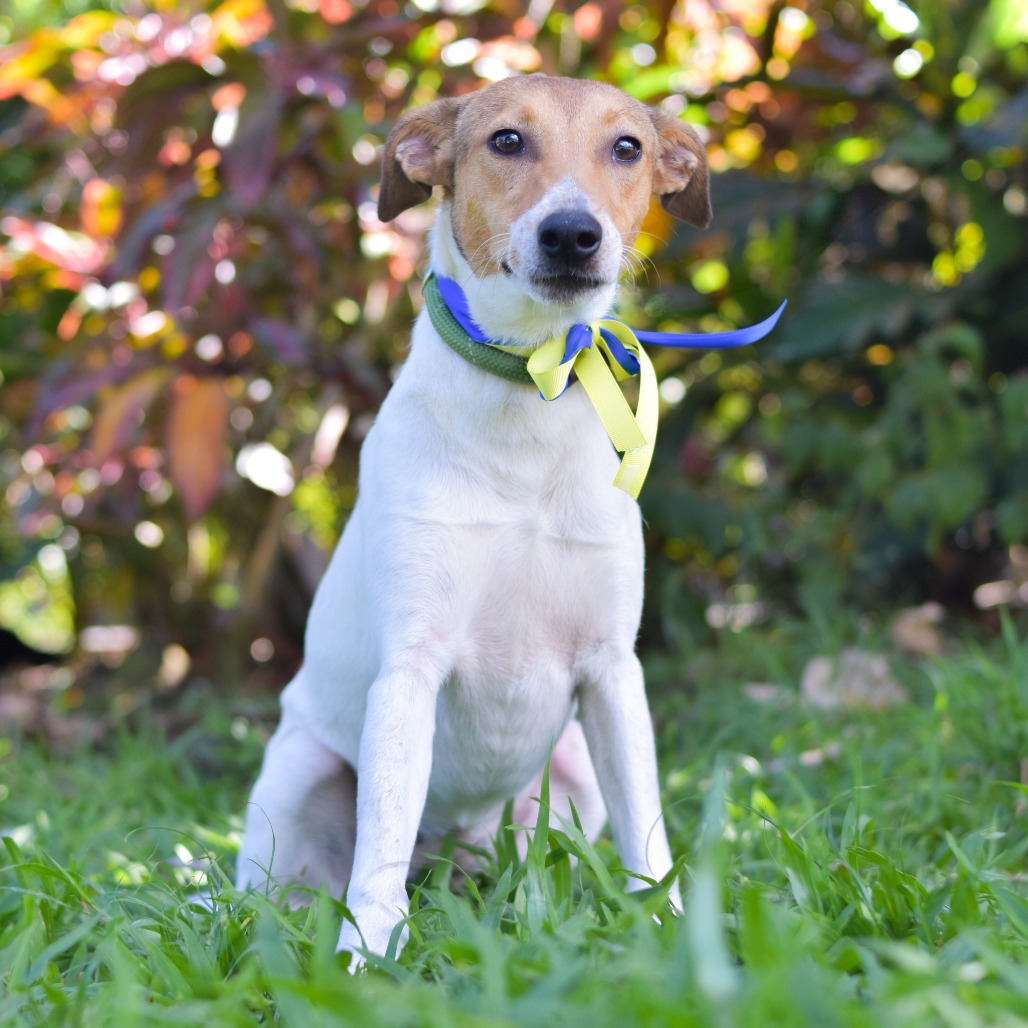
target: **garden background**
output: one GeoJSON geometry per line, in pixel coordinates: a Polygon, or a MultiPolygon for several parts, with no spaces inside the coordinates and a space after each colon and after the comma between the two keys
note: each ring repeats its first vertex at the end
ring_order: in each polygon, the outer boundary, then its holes
{"type": "MultiPolygon", "coordinates": [[[[119,795],[166,775],[208,776],[226,782],[212,813],[215,856],[232,851],[232,812],[254,771],[276,692],[300,659],[304,619],[313,590],[354,502],[358,447],[398,367],[418,308],[430,203],[383,225],[374,214],[381,144],[398,114],[411,105],[536,70],[608,81],[689,121],[704,135],[713,173],[714,222],[708,231],[677,225],[654,203],[640,242],[640,274],[625,281],[620,316],[638,329],[723,330],[765,318],[784,298],[790,301],[775,333],[754,347],[722,352],[652,352],[662,383],[662,420],[655,463],[641,498],[647,545],[647,597],[641,640],[670,790],[732,793],[733,774],[746,777],[744,805],[773,820],[778,807],[746,763],[718,763],[725,751],[823,769],[827,760],[847,766],[792,797],[851,820],[847,845],[876,853],[860,816],[838,798],[864,785],[863,758],[899,775],[894,759],[905,730],[915,749],[967,732],[945,766],[910,766],[940,822],[926,832],[934,840],[955,829],[942,793],[972,779],[994,801],[994,782],[1012,783],[995,816],[965,828],[994,846],[1003,899],[979,891],[966,909],[1005,924],[993,951],[1024,955],[1023,799],[1028,784],[1028,12],[1019,0],[12,0],[0,13],[0,830],[99,902],[86,822],[60,830],[37,823],[45,781],[91,774],[119,795]],[[161,757],[122,734],[125,726],[165,748],[161,757]]],[[[45,996],[87,936],[40,961],[60,938],[59,917],[41,927],[16,902],[9,928],[36,954],[6,985],[8,1011],[58,1001],[45,996]]],[[[123,837],[156,814],[152,795],[124,801],[137,820],[109,821],[106,871],[145,864],[123,837]]],[[[945,882],[973,863],[960,842],[916,857],[945,882]]],[[[727,905],[740,901],[742,922],[764,910],[749,893],[730,899],[733,859],[711,842],[727,905]]],[[[855,900],[867,922],[838,936],[905,932],[876,918],[871,892],[855,900]]],[[[682,985],[708,1015],[718,1001],[699,970],[682,985]]],[[[786,856],[775,886],[806,914],[786,856]]],[[[93,961],[95,995],[120,958],[93,961]]],[[[851,955],[830,966],[845,977],[868,967],[851,955]]],[[[190,802],[207,803],[180,782],[179,825],[190,802]]],[[[695,842],[698,820],[679,823],[683,850],[695,842]]],[[[301,979],[321,967],[298,943],[301,979]]],[[[731,955],[762,967],[757,946],[731,955]]],[[[793,939],[798,968],[811,954],[793,939]]]]}
{"type": "Polygon", "coordinates": [[[235,678],[272,657],[293,665],[309,596],[353,502],[358,445],[400,361],[418,304],[428,204],[384,225],[374,215],[380,144],[404,108],[511,73],[534,71],[600,77],[688,119],[706,135],[714,177],[714,226],[703,233],[674,223],[655,206],[639,246],[650,260],[622,300],[623,317],[637,327],[719,329],[759,320],[788,298],[788,316],[765,343],[735,353],[654,354],[665,385],[660,450],[643,498],[650,566],[644,646],[676,651],[708,638],[705,614],[743,620],[848,608],[866,613],[934,599],[959,612],[979,608],[1027,601],[1028,425],[1025,127],[1028,114],[1023,8],[1017,2],[927,4],[918,15],[897,0],[796,5],[769,2],[559,5],[346,3],[100,4],[19,2],[0,22],[6,45],[0,79],[0,283],[1,625],[38,649],[147,657],[151,679],[164,654],[199,675],[235,678]]]}

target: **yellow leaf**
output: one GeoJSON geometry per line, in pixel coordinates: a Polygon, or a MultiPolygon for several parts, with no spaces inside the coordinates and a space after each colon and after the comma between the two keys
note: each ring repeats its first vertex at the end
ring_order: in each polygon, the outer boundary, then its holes
{"type": "Polygon", "coordinates": [[[225,465],[225,450],[228,404],[224,381],[219,378],[193,378],[189,376],[177,381],[167,427],[167,448],[169,475],[179,494],[189,520],[195,520],[207,509],[219,490],[225,465]]]}
{"type": "Polygon", "coordinates": [[[126,444],[146,409],[166,382],[169,372],[167,368],[155,368],[143,372],[110,391],[102,400],[96,414],[91,433],[90,448],[99,464],[120,450],[126,444]]]}
{"type": "Polygon", "coordinates": [[[92,178],[83,187],[81,211],[80,215],[84,231],[94,238],[109,237],[114,236],[120,227],[122,219],[121,202],[122,194],[120,189],[102,178],[92,178]]]}

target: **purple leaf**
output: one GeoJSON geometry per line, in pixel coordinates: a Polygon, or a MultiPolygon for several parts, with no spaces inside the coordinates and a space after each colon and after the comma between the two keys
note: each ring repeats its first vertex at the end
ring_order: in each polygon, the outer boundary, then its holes
{"type": "Polygon", "coordinates": [[[251,330],[255,338],[264,346],[269,349],[287,364],[303,364],[307,358],[307,342],[303,335],[294,327],[278,319],[266,317],[253,319],[251,326],[251,330]]]}

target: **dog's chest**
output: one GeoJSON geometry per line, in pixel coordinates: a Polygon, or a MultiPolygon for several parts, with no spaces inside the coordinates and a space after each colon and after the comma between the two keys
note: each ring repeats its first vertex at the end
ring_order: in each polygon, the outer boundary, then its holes
{"type": "Polygon", "coordinates": [[[429,810],[454,823],[467,822],[520,789],[537,773],[573,711],[583,654],[597,650],[619,633],[618,617],[637,618],[634,591],[625,588],[630,576],[627,556],[611,547],[550,535],[529,522],[507,527],[480,528],[475,542],[464,541],[480,575],[461,612],[462,624],[452,670],[441,691],[438,706],[429,810]]]}
{"type": "MultiPolygon", "coordinates": [[[[611,607],[612,592],[624,603],[631,603],[631,596],[624,596],[626,581],[631,577],[630,560],[618,547],[552,533],[537,520],[527,519],[516,525],[479,529],[476,540],[468,546],[475,552],[476,580],[466,595],[463,612],[464,628],[455,666],[458,673],[472,681],[486,673],[517,682],[543,662],[571,670],[580,650],[596,645],[616,629],[618,612],[611,607]]],[[[635,611],[620,612],[631,617],[635,611]]]]}

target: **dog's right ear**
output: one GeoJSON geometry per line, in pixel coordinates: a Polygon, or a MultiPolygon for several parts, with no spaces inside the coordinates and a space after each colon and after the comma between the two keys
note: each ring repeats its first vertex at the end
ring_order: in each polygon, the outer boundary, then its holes
{"type": "Polygon", "coordinates": [[[452,185],[454,165],[454,128],[464,101],[460,98],[446,98],[433,101],[406,113],[401,117],[388,136],[382,163],[382,175],[378,203],[378,216],[381,221],[389,221],[405,210],[429,199],[434,185],[452,185]]]}
{"type": "Polygon", "coordinates": [[[693,128],[683,121],[658,108],[650,108],[649,112],[659,138],[659,148],[654,170],[654,192],[660,195],[662,207],[675,217],[700,228],[706,228],[711,220],[711,209],[708,162],[704,145],[693,128]]]}

